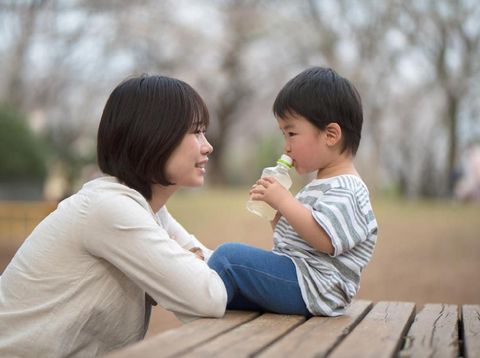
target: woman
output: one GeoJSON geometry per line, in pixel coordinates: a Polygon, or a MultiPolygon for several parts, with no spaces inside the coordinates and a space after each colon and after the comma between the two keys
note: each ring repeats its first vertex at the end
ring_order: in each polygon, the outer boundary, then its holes
{"type": "Polygon", "coordinates": [[[223,316],[226,304],[226,290],[220,278],[202,259],[210,252],[170,216],[164,204],[179,187],[197,187],[203,184],[206,164],[213,149],[204,136],[209,119],[203,99],[187,84],[174,78],[144,75],[126,80],[114,89],[106,104],[98,129],[97,151],[99,167],[107,176],[90,181],[77,193],[59,204],[58,208],[39,224],[18,251],[0,278],[0,356],[46,356],[51,357],[76,356],[87,357],[100,355],[142,339],[148,324],[150,297],[164,308],[182,316],[223,316]]]}

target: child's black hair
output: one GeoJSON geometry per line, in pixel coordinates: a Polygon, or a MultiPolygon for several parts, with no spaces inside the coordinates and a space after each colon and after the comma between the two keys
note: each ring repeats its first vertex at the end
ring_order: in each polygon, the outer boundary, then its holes
{"type": "Polygon", "coordinates": [[[361,98],[357,90],[352,83],[329,68],[313,67],[303,71],[285,84],[278,94],[273,105],[273,111],[276,117],[281,119],[291,115],[300,115],[321,130],[325,129],[328,124],[335,122],[341,127],[343,140],[342,152],[349,149],[354,156],[360,144],[363,114],[361,98]]]}

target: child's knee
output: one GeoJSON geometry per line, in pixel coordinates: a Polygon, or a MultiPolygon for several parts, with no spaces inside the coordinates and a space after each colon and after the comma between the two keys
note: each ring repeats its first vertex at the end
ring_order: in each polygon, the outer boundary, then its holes
{"type": "Polygon", "coordinates": [[[228,242],[230,243],[224,243],[220,245],[216,248],[214,252],[215,254],[227,257],[231,255],[239,252],[244,245],[240,243],[228,242]]]}
{"type": "Polygon", "coordinates": [[[228,249],[229,244],[223,244],[219,246],[213,251],[213,252],[208,261],[208,266],[218,272],[227,262],[227,257],[230,250],[229,247],[228,249]]]}
{"type": "Polygon", "coordinates": [[[218,272],[222,268],[227,266],[231,263],[231,259],[238,255],[238,250],[244,245],[237,243],[224,243],[217,247],[209,258],[208,263],[209,267],[213,268],[218,272]]]}

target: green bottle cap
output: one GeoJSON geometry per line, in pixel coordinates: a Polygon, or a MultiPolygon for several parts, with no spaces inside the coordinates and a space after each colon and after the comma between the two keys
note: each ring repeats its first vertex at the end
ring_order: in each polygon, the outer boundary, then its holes
{"type": "Polygon", "coordinates": [[[285,154],[281,154],[283,155],[277,160],[277,163],[280,163],[284,165],[290,169],[292,166],[293,161],[291,157],[285,154]]]}

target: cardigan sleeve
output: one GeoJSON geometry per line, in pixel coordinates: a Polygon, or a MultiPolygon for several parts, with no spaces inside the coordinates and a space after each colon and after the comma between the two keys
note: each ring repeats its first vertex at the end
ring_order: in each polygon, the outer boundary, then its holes
{"type": "Polygon", "coordinates": [[[181,247],[177,241],[170,239],[168,231],[159,225],[149,211],[139,203],[126,195],[117,195],[107,197],[97,203],[86,218],[85,231],[82,235],[86,249],[92,254],[102,258],[112,264],[152,297],[164,308],[180,315],[220,317],[225,313],[227,295],[225,287],[221,279],[216,272],[210,269],[204,261],[197,259],[195,255],[181,247]]]}
{"type": "Polygon", "coordinates": [[[157,213],[156,215],[159,221],[160,221],[167,232],[170,238],[174,239],[180,246],[187,250],[188,250],[194,247],[198,247],[203,251],[206,263],[213,252],[203,245],[195,236],[191,234],[173,217],[171,215],[165,205],[157,213]]]}

